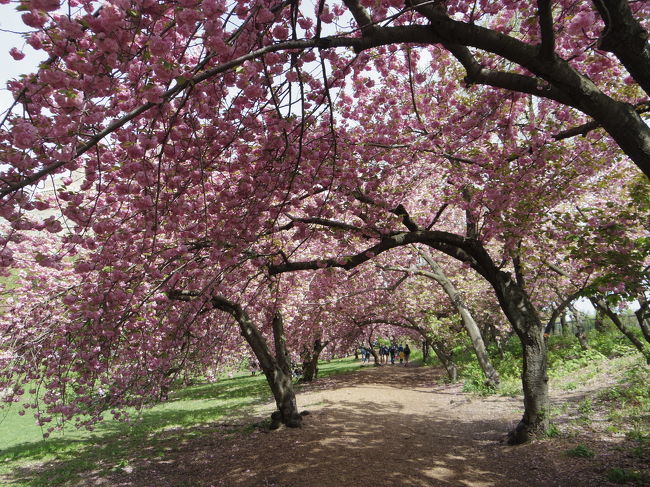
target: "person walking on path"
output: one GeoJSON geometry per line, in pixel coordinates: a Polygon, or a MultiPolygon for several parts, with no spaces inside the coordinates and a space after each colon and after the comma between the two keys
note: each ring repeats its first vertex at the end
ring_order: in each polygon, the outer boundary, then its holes
{"type": "Polygon", "coordinates": [[[402,345],[400,344],[397,349],[399,361],[400,364],[403,364],[404,356],[404,349],[402,345]]]}
{"type": "Polygon", "coordinates": [[[403,365],[407,366],[409,362],[409,357],[411,352],[410,348],[408,344],[406,344],[403,351],[405,360],[405,364],[403,365]]]}
{"type": "Polygon", "coordinates": [[[395,361],[396,348],[394,344],[391,344],[389,350],[391,365],[394,365],[395,361]]]}

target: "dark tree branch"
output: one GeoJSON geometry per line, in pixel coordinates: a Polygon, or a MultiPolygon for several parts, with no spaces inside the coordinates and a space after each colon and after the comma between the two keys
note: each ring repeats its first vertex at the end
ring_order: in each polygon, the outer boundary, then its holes
{"type": "Polygon", "coordinates": [[[426,230],[430,230],[438,221],[442,214],[449,205],[447,204],[449,203],[444,203],[440,208],[429,225],[426,228],[426,230]]]}
{"type": "Polygon", "coordinates": [[[583,294],[584,290],[580,290],[566,297],[553,311],[551,315],[545,328],[545,333],[549,335],[554,326],[557,319],[564,310],[583,294]]]}
{"type": "MultiPolygon", "coordinates": [[[[327,227],[338,229],[353,231],[361,231],[361,229],[354,225],[339,221],[316,217],[304,218],[299,217],[295,217],[288,215],[292,222],[298,222],[308,224],[314,224],[327,227]]],[[[293,225],[289,224],[282,227],[283,229],[287,229],[292,227],[293,225]]]]}
{"type": "Polygon", "coordinates": [[[614,54],[626,68],[630,74],[646,93],[650,96],[650,45],[648,41],[648,33],[634,16],[630,8],[629,1],[625,0],[593,0],[594,4],[605,24],[605,30],[599,42],[599,48],[614,54]]]}
{"type": "MultiPolygon", "coordinates": [[[[172,87],[161,95],[163,102],[168,102],[180,93],[196,84],[228,71],[237,67],[246,61],[261,57],[268,53],[286,50],[303,50],[315,48],[352,47],[359,51],[372,47],[372,43],[365,39],[340,37],[328,37],[305,40],[291,40],[263,47],[232,60],[201,72],[189,79],[178,82],[172,87]]],[[[16,182],[10,183],[0,191],[0,199],[36,182],[76,159],[98,144],[104,138],[140,115],[159,104],[147,102],[121,117],[112,121],[105,129],[95,135],[77,149],[74,155],[71,159],[62,160],[47,166],[29,176],[23,178],[16,182]]],[[[383,43],[401,42],[434,43],[436,38],[431,31],[424,26],[412,26],[419,28],[401,27],[388,28],[372,41],[383,43]],[[388,40],[396,35],[392,42],[388,40]],[[397,39],[404,36],[402,42],[397,39]]]]}
{"type": "Polygon", "coordinates": [[[363,35],[371,35],[376,31],[376,26],[367,10],[363,7],[360,4],[357,0],[344,0],[344,3],[353,16],[363,35]]]}
{"type": "Polygon", "coordinates": [[[397,205],[399,206],[389,211],[397,216],[401,217],[403,225],[411,231],[417,231],[421,229],[411,218],[408,212],[405,207],[401,204],[397,205]]]}
{"type": "MultiPolygon", "coordinates": [[[[553,139],[559,141],[574,137],[579,135],[584,136],[594,130],[602,127],[601,123],[595,121],[591,121],[586,123],[563,131],[553,135],[553,139]]],[[[636,111],[639,115],[650,112],[650,101],[644,101],[636,105],[636,111]]]]}
{"type": "Polygon", "coordinates": [[[552,7],[550,0],[537,0],[538,10],[538,16],[541,35],[542,41],[541,39],[540,53],[543,58],[547,59],[551,59],[555,52],[555,42],[553,26],[552,7]]]}
{"type": "Polygon", "coordinates": [[[401,246],[417,243],[427,245],[469,265],[487,279],[493,279],[496,269],[485,249],[477,241],[446,232],[438,231],[419,231],[399,233],[382,237],[377,244],[361,252],[340,258],[319,259],[306,261],[288,262],[269,266],[269,274],[274,275],[286,272],[306,270],[314,270],[326,268],[342,268],[348,270],[352,269],[364,263],[382,253],[401,246]]]}

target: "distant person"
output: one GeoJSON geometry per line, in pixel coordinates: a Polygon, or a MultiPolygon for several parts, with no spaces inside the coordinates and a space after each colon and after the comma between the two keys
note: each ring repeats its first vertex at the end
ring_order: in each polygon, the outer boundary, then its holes
{"type": "Polygon", "coordinates": [[[409,362],[409,359],[411,352],[410,348],[408,344],[406,344],[403,351],[404,355],[405,362],[405,366],[407,366],[409,362]]]}
{"type": "Polygon", "coordinates": [[[404,349],[402,345],[400,344],[397,349],[399,361],[400,364],[402,364],[404,359],[404,349]]]}
{"type": "Polygon", "coordinates": [[[363,356],[362,363],[368,364],[369,362],[370,352],[366,347],[362,347],[362,358],[363,356]]]}
{"type": "Polygon", "coordinates": [[[394,365],[395,361],[396,348],[394,344],[391,344],[389,348],[390,359],[391,361],[391,365],[394,365]]]}
{"type": "Polygon", "coordinates": [[[255,376],[257,373],[261,371],[261,365],[258,360],[257,362],[256,360],[250,362],[250,367],[251,375],[255,376]]]}

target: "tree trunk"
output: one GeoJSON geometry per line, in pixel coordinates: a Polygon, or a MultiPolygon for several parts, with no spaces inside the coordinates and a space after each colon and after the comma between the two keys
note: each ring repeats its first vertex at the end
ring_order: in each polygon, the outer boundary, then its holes
{"type": "Polygon", "coordinates": [[[302,376],[299,382],[312,382],[318,375],[318,363],[322,350],[326,347],[329,342],[322,343],[320,339],[315,339],[313,346],[313,351],[306,350],[302,366],[302,376]]]}
{"type": "Polygon", "coordinates": [[[454,306],[461,316],[462,324],[470,338],[477,358],[486,378],[486,384],[492,387],[498,386],[500,380],[498,373],[491,363],[480,330],[462,296],[445,274],[441,266],[427,252],[420,252],[420,254],[426,261],[431,269],[431,273],[426,274],[440,284],[443,289],[452,302],[454,306]]]}
{"type": "Polygon", "coordinates": [[[298,412],[291,376],[291,366],[289,360],[289,356],[286,347],[286,338],[284,334],[284,326],[283,319],[280,313],[277,311],[272,320],[272,326],[274,338],[276,355],[276,360],[279,366],[273,370],[273,380],[270,379],[270,374],[265,374],[273,392],[278,410],[272,418],[274,420],[271,427],[278,427],[280,423],[290,427],[298,427],[301,425],[302,417],[298,412]]]}
{"type": "Polygon", "coordinates": [[[269,370],[265,369],[263,370],[272,391],[278,409],[271,416],[272,420],[271,429],[277,429],[282,423],[289,427],[301,427],[302,417],[298,412],[296,400],[292,382],[291,375],[287,375],[281,368],[276,367],[269,370]]]}
{"type": "Polygon", "coordinates": [[[434,340],[430,341],[431,347],[438,358],[445,368],[447,372],[449,381],[453,383],[457,382],[458,375],[458,371],[457,367],[452,358],[453,352],[445,350],[441,345],[434,340]]]}
{"type": "Polygon", "coordinates": [[[546,431],[549,426],[549,405],[546,345],[542,333],[533,329],[519,335],[524,347],[524,354],[522,380],[524,395],[524,416],[515,429],[509,433],[509,443],[518,444],[526,442],[534,436],[546,431]]]}
{"type": "Polygon", "coordinates": [[[422,343],[422,349],[423,361],[425,361],[428,359],[429,355],[429,350],[430,346],[429,341],[428,339],[424,339],[422,343]]]}
{"type": "Polygon", "coordinates": [[[568,336],[570,333],[568,322],[567,323],[565,312],[562,312],[560,316],[560,320],[561,326],[562,336],[568,336]]]}
{"type": "Polygon", "coordinates": [[[522,381],[524,396],[524,405],[525,409],[523,417],[514,430],[509,433],[509,444],[518,444],[526,442],[535,436],[546,431],[549,425],[549,406],[546,343],[544,339],[544,327],[526,292],[512,279],[511,274],[497,270],[489,279],[495,290],[501,306],[522,344],[523,350],[523,362],[522,381]]]}
{"type": "Polygon", "coordinates": [[[643,342],[637,338],[637,337],[621,320],[617,313],[611,310],[605,301],[601,299],[592,299],[592,304],[598,309],[602,310],[612,321],[615,325],[633,344],[644,357],[650,366],[650,348],[645,346],[643,342]]]}
{"type": "Polygon", "coordinates": [[[284,424],[289,427],[301,427],[302,417],[298,411],[295,395],[291,378],[291,373],[286,346],[282,317],[278,312],[274,315],[272,323],[276,356],[273,356],[267,343],[263,336],[253,323],[244,309],[238,304],[219,296],[212,296],[212,303],[215,308],[226,312],[235,318],[240,328],[240,332],[250,346],[262,369],[272,392],[278,409],[271,416],[272,421],[271,428],[275,429],[284,424]]]}
{"type": "Polygon", "coordinates": [[[640,307],[635,313],[639,325],[642,331],[643,336],[648,343],[650,343],[650,302],[643,296],[639,296],[637,300],[639,301],[640,307]]]}
{"type": "Polygon", "coordinates": [[[379,357],[377,352],[372,345],[370,343],[368,349],[372,355],[374,360],[374,364],[372,364],[376,367],[380,366],[380,364],[379,357]]]}
{"type": "Polygon", "coordinates": [[[601,333],[606,332],[607,328],[604,322],[604,313],[599,309],[597,309],[596,315],[595,317],[594,326],[597,331],[601,333]]]}
{"type": "Polygon", "coordinates": [[[578,340],[582,350],[589,350],[589,345],[586,338],[586,334],[580,314],[574,307],[570,307],[571,312],[574,318],[575,326],[576,332],[575,330],[575,335],[578,340]]]}

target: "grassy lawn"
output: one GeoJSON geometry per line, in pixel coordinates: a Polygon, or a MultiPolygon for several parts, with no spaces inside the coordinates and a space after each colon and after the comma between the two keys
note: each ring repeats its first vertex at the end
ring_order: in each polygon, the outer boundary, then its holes
{"type": "MultiPolygon", "coordinates": [[[[18,416],[17,411],[23,407],[20,403],[0,411],[0,485],[27,486],[75,485],[85,472],[104,471],[126,468],[135,458],[164,456],[168,452],[182,448],[185,441],[216,429],[226,435],[254,425],[237,424],[234,416],[244,414],[258,404],[273,400],[263,375],[252,376],[248,373],[242,373],[230,378],[224,378],[215,383],[194,386],[173,392],[169,400],[141,412],[129,423],[108,420],[96,426],[94,431],[67,429],[63,432],[54,433],[47,439],[42,439],[42,432],[28,412],[25,416],[18,416]]],[[[319,364],[320,378],[358,369],[358,364],[352,357],[319,364]]]]}

